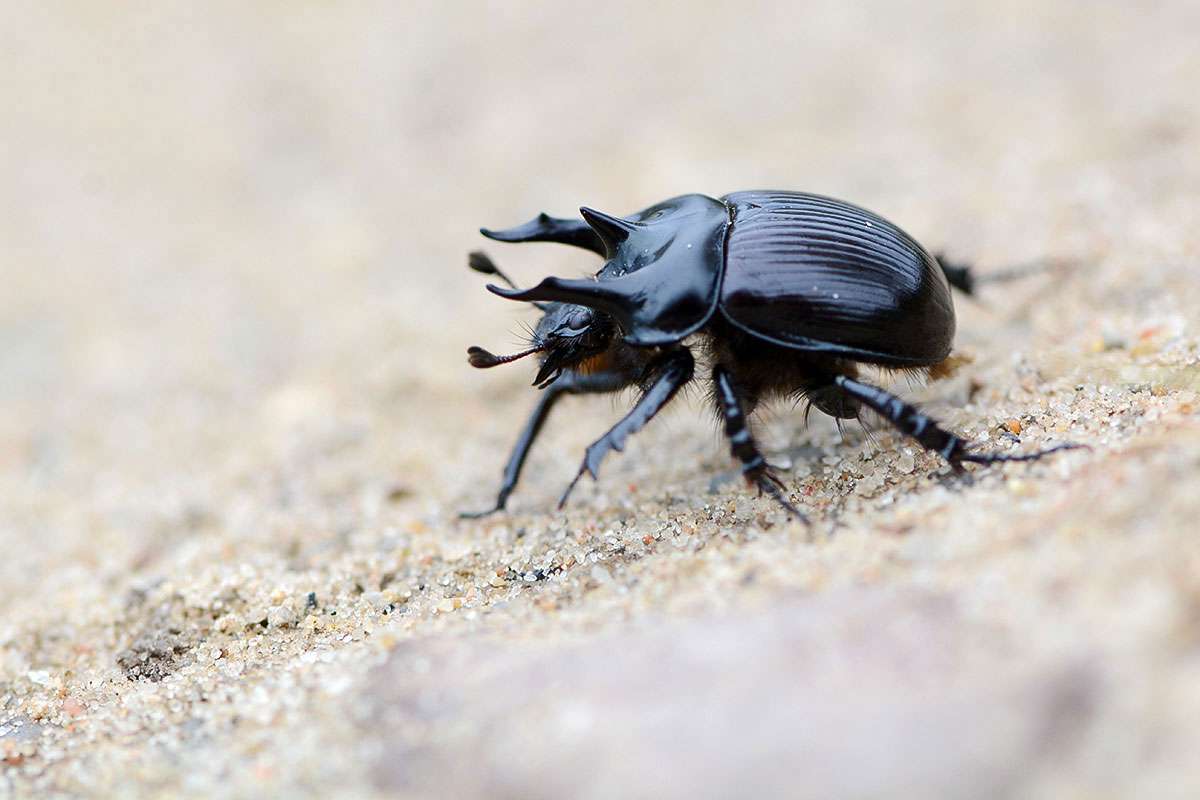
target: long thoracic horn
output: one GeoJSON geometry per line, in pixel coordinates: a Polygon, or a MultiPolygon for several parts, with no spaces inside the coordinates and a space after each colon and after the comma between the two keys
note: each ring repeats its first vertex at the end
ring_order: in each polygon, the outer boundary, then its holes
{"type": "Polygon", "coordinates": [[[536,242],[543,241],[560,243],[582,248],[604,256],[607,250],[600,236],[583,221],[577,220],[551,217],[543,212],[526,224],[503,230],[480,229],[481,234],[491,239],[504,242],[536,242]]]}
{"type": "Polygon", "coordinates": [[[587,279],[567,279],[555,277],[548,277],[532,288],[524,290],[512,290],[489,284],[486,288],[495,294],[508,299],[528,301],[555,301],[587,306],[610,314],[628,330],[639,305],[636,287],[629,284],[636,282],[623,279],[608,281],[599,281],[587,279]]]}
{"type": "Polygon", "coordinates": [[[580,214],[604,245],[604,254],[608,259],[614,256],[619,245],[627,239],[629,235],[637,229],[638,225],[622,218],[611,216],[587,207],[580,207],[580,214]]]}

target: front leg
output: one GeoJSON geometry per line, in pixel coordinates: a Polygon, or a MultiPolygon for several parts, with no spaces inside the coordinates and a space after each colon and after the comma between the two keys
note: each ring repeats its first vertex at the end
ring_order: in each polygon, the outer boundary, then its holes
{"type": "Polygon", "coordinates": [[[610,371],[585,375],[572,372],[565,373],[543,391],[541,398],[528,419],[517,440],[503,471],[502,481],[495,504],[486,510],[475,512],[461,512],[459,517],[470,519],[484,517],[504,509],[509,496],[517,484],[524,464],[533,444],[557,401],[565,394],[583,394],[615,392],[630,384],[633,380],[622,372],[610,371]]]}
{"type": "Polygon", "coordinates": [[[609,452],[622,451],[628,437],[638,431],[658,413],[693,376],[694,360],[687,348],[681,348],[668,353],[650,367],[649,372],[656,376],[651,384],[631,411],[602,437],[588,447],[582,465],[560,499],[559,508],[563,507],[576,484],[586,471],[595,479],[602,461],[609,452]]]}
{"type": "Polygon", "coordinates": [[[957,470],[961,470],[962,462],[985,464],[1004,462],[1034,461],[1055,452],[1083,447],[1077,444],[1065,443],[1036,452],[1016,455],[993,453],[970,453],[964,440],[939,426],[937,422],[912,405],[908,404],[886,391],[845,376],[837,376],[833,383],[850,398],[872,409],[903,433],[911,437],[927,450],[938,453],[957,470]]]}

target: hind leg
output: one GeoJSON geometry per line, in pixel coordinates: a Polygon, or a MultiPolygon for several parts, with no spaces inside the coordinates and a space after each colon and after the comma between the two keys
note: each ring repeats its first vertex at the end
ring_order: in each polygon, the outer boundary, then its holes
{"type": "Polygon", "coordinates": [[[957,470],[961,470],[961,464],[965,462],[988,464],[1003,462],[1033,461],[1055,452],[1082,447],[1079,445],[1066,443],[1032,453],[1014,455],[994,453],[969,453],[966,441],[941,427],[936,421],[916,408],[884,390],[840,374],[833,379],[833,386],[843,394],[848,401],[871,408],[900,431],[912,438],[925,449],[939,454],[957,470]]]}
{"type": "Polygon", "coordinates": [[[1065,266],[1064,262],[1052,260],[1041,260],[1009,267],[1001,270],[993,270],[981,275],[968,263],[951,261],[943,254],[937,254],[936,259],[949,285],[969,296],[975,296],[980,284],[1006,283],[1019,280],[1065,266]]]}

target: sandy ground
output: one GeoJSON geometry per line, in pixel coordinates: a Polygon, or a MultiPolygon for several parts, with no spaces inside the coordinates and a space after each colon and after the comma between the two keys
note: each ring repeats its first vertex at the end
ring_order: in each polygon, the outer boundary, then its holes
{"type": "MultiPolygon", "coordinates": [[[[10,4],[0,36],[0,172],[0,794],[19,796],[386,796],[1197,797],[1200,789],[1200,235],[1200,7],[1193,3],[943,3],[818,3],[660,4],[654,12],[591,4],[158,4],[117,15],[108,4],[10,4]],[[509,515],[463,523],[455,513],[490,501],[510,442],[535,398],[527,365],[484,373],[466,367],[464,347],[510,348],[528,314],[487,294],[463,265],[481,224],[501,226],[586,205],[624,213],[680,192],[799,188],[848,198],[886,214],[924,242],[989,270],[1049,258],[1071,267],[960,300],[958,350],[974,360],[950,380],[902,390],[976,443],[1013,451],[1068,439],[1093,447],[1037,464],[977,470],[966,481],[880,426],[874,438],[778,407],[761,433],[813,527],[794,524],[738,482],[699,392],[647,429],[559,514],[553,505],[587,444],[617,418],[626,399],[566,402],[535,452],[509,515]]],[[[535,244],[489,251],[523,281],[595,269],[585,253],[535,244]]]]}

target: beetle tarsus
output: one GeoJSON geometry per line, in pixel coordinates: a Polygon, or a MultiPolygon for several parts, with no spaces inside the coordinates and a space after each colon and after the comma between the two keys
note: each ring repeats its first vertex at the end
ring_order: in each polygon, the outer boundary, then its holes
{"type": "Polygon", "coordinates": [[[640,430],[659,412],[692,377],[694,366],[694,359],[686,347],[671,351],[650,367],[649,373],[658,375],[631,411],[598,440],[588,447],[582,464],[576,476],[562,496],[559,507],[563,506],[580,477],[586,472],[596,479],[601,462],[608,453],[622,451],[629,436],[640,430]]]}
{"type": "Polygon", "coordinates": [[[975,270],[970,264],[949,260],[944,254],[938,253],[935,258],[949,285],[969,296],[974,296],[982,284],[1007,283],[1022,280],[1029,277],[1065,267],[1065,262],[1054,260],[1040,260],[979,274],[975,270]]]}
{"type": "Polygon", "coordinates": [[[760,494],[765,493],[769,495],[784,508],[787,513],[806,525],[810,524],[808,518],[788,500],[786,486],[774,475],[765,469],[756,477],[747,476],[750,481],[756,485],[759,490],[760,494]]]}
{"type": "MultiPolygon", "coordinates": [[[[769,464],[751,479],[761,487],[764,482],[774,486],[783,491],[787,491],[787,487],[779,477],[773,471],[769,464]]],[[[766,490],[770,493],[770,488],[766,490]]]]}
{"type": "Polygon", "coordinates": [[[756,487],[760,497],[764,494],[768,495],[781,505],[789,515],[806,525],[810,524],[807,516],[792,504],[787,497],[788,489],[781,479],[775,475],[769,465],[765,464],[742,472],[748,484],[756,487]]]}
{"type": "Polygon", "coordinates": [[[481,519],[505,510],[505,506],[502,501],[490,509],[479,511],[467,511],[459,512],[458,517],[461,519],[481,519]]]}
{"type": "Polygon", "coordinates": [[[957,461],[984,464],[984,465],[1005,462],[1030,462],[1039,460],[1044,457],[1059,452],[1078,449],[1092,449],[1087,445],[1067,442],[1030,453],[1014,454],[992,453],[964,453],[958,456],[957,461]]]}
{"type": "Polygon", "coordinates": [[[724,421],[725,433],[730,443],[731,454],[742,464],[742,472],[749,484],[756,486],[760,494],[767,493],[783,506],[787,512],[804,523],[808,523],[807,517],[788,501],[786,494],[787,488],[779,478],[772,473],[765,459],[755,444],[747,419],[744,402],[739,393],[733,376],[725,366],[719,365],[713,368],[712,377],[715,397],[724,421]]]}
{"type": "Polygon", "coordinates": [[[1037,452],[1024,454],[970,453],[966,441],[941,427],[936,421],[913,406],[884,390],[845,376],[836,376],[834,384],[852,398],[878,413],[901,432],[911,437],[927,450],[939,454],[957,472],[961,473],[963,462],[983,464],[1036,461],[1050,454],[1072,449],[1086,448],[1085,444],[1063,443],[1037,452]]]}
{"type": "MultiPolygon", "coordinates": [[[[558,500],[557,507],[560,511],[564,508],[570,496],[578,482],[586,470],[582,467],[570,482],[558,500]]],[[[594,473],[592,478],[595,478],[594,473]]]]}
{"type": "Polygon", "coordinates": [[[477,512],[463,512],[459,517],[475,519],[487,516],[504,510],[509,496],[518,483],[522,469],[533,444],[559,398],[566,394],[593,394],[614,392],[627,385],[630,379],[615,370],[584,375],[573,372],[566,373],[563,377],[545,389],[525,424],[504,467],[502,481],[495,506],[485,511],[477,512]]]}

